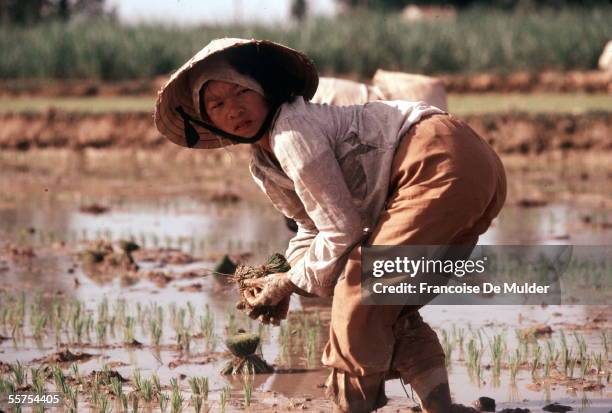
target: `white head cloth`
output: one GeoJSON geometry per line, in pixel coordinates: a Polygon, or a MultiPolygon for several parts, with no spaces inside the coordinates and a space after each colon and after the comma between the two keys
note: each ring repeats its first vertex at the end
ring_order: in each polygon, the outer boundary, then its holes
{"type": "Polygon", "coordinates": [[[194,108],[199,114],[200,110],[200,91],[206,82],[213,80],[233,83],[256,92],[265,97],[264,91],[261,86],[256,80],[249,76],[238,72],[224,57],[220,56],[211,59],[205,64],[193,69],[189,75],[189,84],[191,88],[194,108]]]}

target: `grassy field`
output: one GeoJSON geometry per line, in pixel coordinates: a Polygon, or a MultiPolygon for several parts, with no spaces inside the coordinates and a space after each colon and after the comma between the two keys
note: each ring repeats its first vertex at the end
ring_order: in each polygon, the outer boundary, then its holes
{"type": "MultiPolygon", "coordinates": [[[[490,113],[514,111],[520,111],[537,113],[558,112],[570,112],[603,111],[612,112],[612,96],[608,95],[539,93],[541,94],[450,94],[449,99],[449,110],[456,114],[490,113]]],[[[96,113],[142,111],[152,111],[154,106],[154,97],[99,97],[77,98],[29,98],[0,98],[0,112],[36,112],[45,111],[51,108],[68,111],[96,113]]]]}
{"type": "Polygon", "coordinates": [[[78,22],[67,25],[49,24],[23,28],[0,26],[0,78],[81,78],[124,79],[145,78],[167,73],[175,69],[212,39],[222,37],[239,37],[269,39],[284,43],[307,53],[323,74],[350,75],[368,78],[379,68],[421,73],[510,72],[520,70],[540,71],[546,69],[562,70],[594,68],[606,42],[612,37],[612,7],[604,6],[597,8],[564,8],[514,14],[490,9],[469,9],[458,14],[457,19],[413,22],[402,21],[399,16],[368,13],[347,14],[334,18],[311,19],[299,26],[289,23],[273,27],[228,25],[192,27],[175,27],[156,25],[121,26],[110,22],[78,22]]]}

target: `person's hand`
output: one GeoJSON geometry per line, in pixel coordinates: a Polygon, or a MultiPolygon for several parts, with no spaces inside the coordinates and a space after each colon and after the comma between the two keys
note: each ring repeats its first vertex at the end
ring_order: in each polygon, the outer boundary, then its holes
{"type": "MultiPolygon", "coordinates": [[[[296,290],[296,286],[290,281],[286,273],[269,274],[264,277],[243,280],[243,284],[246,288],[244,291],[244,297],[250,306],[254,307],[269,306],[275,306],[288,297],[296,290]]],[[[288,308],[288,299],[287,306],[288,308]]]]}
{"type": "Polygon", "coordinates": [[[279,303],[272,307],[257,307],[250,312],[249,312],[248,316],[255,319],[259,318],[260,322],[264,324],[271,324],[275,326],[280,325],[281,321],[287,318],[289,307],[291,295],[287,295],[286,297],[282,299],[279,303]],[[260,308],[263,308],[267,310],[261,315],[255,311],[260,308]]]}
{"type": "Polygon", "coordinates": [[[289,295],[283,299],[275,306],[265,306],[253,307],[248,304],[245,300],[241,300],[236,303],[236,309],[246,312],[249,318],[255,320],[260,319],[258,320],[264,324],[270,324],[278,326],[282,320],[287,318],[291,295],[289,295]]]}

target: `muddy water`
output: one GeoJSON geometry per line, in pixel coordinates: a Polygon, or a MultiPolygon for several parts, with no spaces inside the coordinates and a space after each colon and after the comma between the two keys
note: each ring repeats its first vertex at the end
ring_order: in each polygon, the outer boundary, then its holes
{"type": "MultiPolygon", "coordinates": [[[[38,202],[30,197],[20,202],[6,202],[0,206],[0,232],[2,239],[21,245],[33,245],[36,256],[30,259],[0,259],[1,299],[6,301],[18,291],[26,291],[28,303],[34,302],[36,290],[48,295],[42,302],[48,306],[52,295],[59,291],[63,302],[80,300],[94,317],[99,304],[105,299],[112,305],[122,298],[127,304],[128,312],[136,317],[136,307],[146,308],[153,303],[166,308],[166,324],[160,349],[153,346],[146,327],[137,323],[134,337],[145,346],[130,347],[123,344],[120,330],[102,346],[95,345],[95,331],[79,345],[63,335],[61,341],[69,344],[71,350],[92,353],[96,357],[78,365],[83,376],[107,363],[126,378],[139,368],[146,377],[156,372],[165,386],[172,377],[207,376],[211,382],[211,404],[218,406],[221,388],[232,385],[232,398],[228,411],[241,410],[242,380],[219,376],[218,372],[230,356],[222,345],[237,294],[221,277],[209,276],[176,280],[161,288],[151,281],[118,276],[98,277],[81,266],[77,254],[87,240],[103,238],[113,241],[131,238],[146,248],[166,247],[179,249],[200,259],[187,265],[140,262],[142,271],[154,269],[179,273],[192,271],[204,275],[221,253],[251,253],[250,262],[261,262],[270,252],[283,250],[291,234],[278,214],[260,200],[223,204],[205,201],[200,197],[183,194],[150,198],[135,197],[105,198],[103,204],[111,209],[99,216],[81,212],[74,198],[57,197],[38,202]],[[194,321],[189,325],[194,336],[189,353],[175,348],[176,336],[169,320],[168,310],[173,306],[183,308],[190,302],[195,309],[194,321]],[[205,351],[205,340],[199,336],[198,320],[207,305],[216,318],[214,330],[219,339],[215,352],[205,351]],[[196,291],[184,291],[195,284],[199,284],[196,291]]],[[[503,334],[509,353],[519,346],[515,331],[542,323],[552,328],[551,340],[559,347],[562,331],[575,350],[574,331],[582,338],[593,354],[603,352],[602,330],[609,335],[611,310],[609,306],[518,307],[512,306],[486,307],[470,306],[454,307],[430,306],[422,310],[422,316],[440,333],[464,329],[466,336],[463,351],[454,347],[449,368],[454,399],[466,404],[483,395],[495,398],[500,407],[527,407],[536,412],[551,400],[588,412],[608,412],[612,404],[612,391],[608,381],[610,363],[605,363],[606,374],[591,374],[588,379],[604,384],[602,389],[584,391],[556,383],[535,390],[528,367],[519,371],[515,385],[511,385],[508,370],[503,368],[499,383],[485,366],[480,380],[470,377],[466,363],[466,342],[479,331],[486,349],[492,336],[503,334]]],[[[329,411],[329,404],[321,398],[327,373],[318,360],[325,341],[329,306],[306,299],[293,299],[291,309],[295,317],[287,327],[291,335],[288,354],[283,354],[279,328],[264,328],[263,357],[284,372],[255,377],[254,411],[288,410],[291,406],[309,411],[329,411]],[[316,357],[308,359],[300,328],[312,321],[313,311],[317,311],[320,324],[314,325],[316,357]]],[[[607,208],[556,200],[539,207],[522,208],[510,203],[481,240],[482,244],[556,243],[589,244],[609,244],[612,239],[607,208]]],[[[0,340],[0,361],[8,362],[20,361],[29,365],[40,365],[39,359],[56,351],[56,341],[51,331],[38,343],[27,330],[23,340],[0,340]]],[[[387,382],[390,405],[381,411],[391,411],[417,404],[408,399],[399,379],[387,382]]],[[[258,326],[235,313],[236,323],[246,329],[257,330],[258,326]]],[[[8,337],[11,332],[0,326],[0,336],[8,337]]],[[[187,381],[181,380],[181,389],[188,395],[187,381]]],[[[490,365],[490,356],[485,352],[483,366],[490,365]]],[[[544,337],[539,343],[543,350],[547,342],[544,337]]]]}

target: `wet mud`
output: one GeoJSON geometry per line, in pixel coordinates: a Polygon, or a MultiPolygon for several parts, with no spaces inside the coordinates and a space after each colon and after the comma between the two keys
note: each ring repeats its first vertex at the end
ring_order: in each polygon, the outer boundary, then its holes
{"type": "MultiPolygon", "coordinates": [[[[162,150],[174,146],[160,135],[153,124],[151,113],[142,112],[91,114],[50,110],[45,113],[0,113],[0,149],[23,150],[38,148],[67,148],[76,150],[110,148],[162,150]]],[[[587,150],[599,150],[608,151],[612,149],[612,116],[606,112],[592,112],[581,114],[532,114],[519,112],[513,113],[470,115],[460,117],[482,136],[500,153],[517,153],[526,154],[556,151],[587,150]]],[[[220,191],[211,195],[211,199],[220,202],[236,202],[241,198],[238,193],[230,191],[220,191]]]]}
{"type": "MultiPolygon", "coordinates": [[[[439,75],[447,91],[451,93],[512,92],[575,92],[598,93],[612,92],[612,73],[601,71],[577,71],[561,72],[547,71],[534,73],[525,71],[506,74],[485,73],[460,75],[439,75]]],[[[67,80],[55,81],[34,79],[30,80],[10,80],[0,81],[0,96],[76,96],[81,97],[104,96],[141,96],[154,95],[163,85],[168,78],[164,76],[154,79],[147,79],[111,82],[104,82],[93,80],[67,80]]],[[[359,80],[367,83],[368,79],[359,80]]]]}

